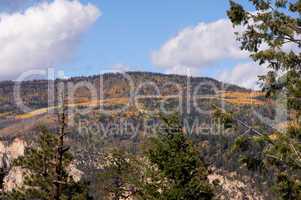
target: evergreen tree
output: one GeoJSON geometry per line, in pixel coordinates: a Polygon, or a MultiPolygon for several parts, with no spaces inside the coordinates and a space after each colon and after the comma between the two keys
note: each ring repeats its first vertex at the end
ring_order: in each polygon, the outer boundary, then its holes
{"type": "Polygon", "coordinates": [[[263,91],[265,91],[268,97],[278,97],[282,94],[286,94],[287,106],[290,116],[288,123],[289,125],[286,131],[280,131],[269,136],[265,135],[247,138],[243,137],[239,138],[235,144],[236,150],[240,149],[242,153],[247,153],[246,142],[251,148],[255,143],[263,145],[262,151],[261,155],[256,158],[244,155],[241,160],[245,164],[250,167],[255,163],[265,168],[273,171],[276,175],[275,186],[279,199],[288,200],[301,199],[301,126],[299,117],[301,112],[301,56],[300,52],[301,44],[301,0],[249,0],[254,6],[257,12],[248,12],[239,4],[230,0],[231,9],[227,13],[234,26],[243,26],[244,30],[238,34],[238,39],[242,44],[241,48],[250,52],[253,59],[261,65],[267,65],[271,71],[264,76],[259,77],[263,82],[263,91]]]}
{"type": "Polygon", "coordinates": [[[183,133],[179,125],[179,121],[176,115],[162,117],[161,119],[165,125],[163,129],[159,130],[159,134],[155,137],[150,139],[146,146],[145,152],[141,155],[130,155],[124,151],[116,150],[108,154],[103,171],[99,176],[100,182],[103,186],[104,194],[105,198],[110,197],[116,200],[124,199],[172,200],[209,200],[213,198],[213,190],[207,178],[208,172],[204,163],[200,156],[200,154],[189,139],[183,133]]]}
{"type": "Polygon", "coordinates": [[[24,181],[22,186],[14,189],[13,191],[6,194],[4,199],[13,200],[37,200],[35,199],[44,200],[87,200],[93,199],[89,196],[87,184],[81,182],[77,183],[73,179],[68,173],[67,168],[71,164],[73,157],[69,151],[69,147],[65,145],[66,129],[65,107],[64,105],[62,113],[58,113],[58,120],[60,125],[58,134],[50,132],[47,128],[43,127],[39,128],[41,133],[36,143],[34,146],[26,148],[24,155],[16,159],[13,164],[14,166],[19,167],[24,171],[24,181]]]}
{"type": "Polygon", "coordinates": [[[204,163],[200,157],[200,153],[196,149],[192,143],[184,134],[181,127],[180,122],[178,117],[174,115],[175,116],[160,117],[164,123],[164,128],[160,132],[157,137],[151,139],[146,154],[146,158],[148,165],[146,172],[152,176],[147,176],[143,184],[141,184],[140,194],[143,199],[155,199],[170,200],[174,199],[197,200],[208,200],[213,198],[213,191],[207,178],[208,172],[204,163]]]}
{"type": "Polygon", "coordinates": [[[228,11],[228,15],[234,26],[242,26],[244,31],[236,33],[239,41],[241,42],[241,49],[244,50],[249,51],[253,60],[261,65],[265,65],[271,70],[266,75],[259,77],[263,82],[263,89],[268,95],[277,94],[284,91],[288,97],[288,108],[300,112],[301,100],[300,101],[301,93],[301,56],[300,52],[301,44],[301,0],[249,0],[254,6],[257,12],[247,12],[240,4],[230,1],[230,10],[228,11]]]}

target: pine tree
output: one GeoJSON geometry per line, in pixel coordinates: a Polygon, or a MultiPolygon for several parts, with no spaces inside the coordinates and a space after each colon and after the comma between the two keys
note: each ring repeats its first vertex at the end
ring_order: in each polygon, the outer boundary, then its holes
{"type": "Polygon", "coordinates": [[[110,197],[116,200],[126,199],[170,200],[209,200],[213,198],[213,189],[207,178],[208,172],[206,167],[197,150],[189,139],[184,135],[177,116],[173,115],[170,116],[161,116],[162,122],[166,125],[165,128],[161,129],[156,137],[149,140],[145,145],[145,152],[141,155],[132,155],[120,150],[115,150],[108,154],[103,171],[99,176],[99,180],[103,187],[105,197],[110,197]]]}
{"type": "Polygon", "coordinates": [[[290,117],[287,130],[275,133],[271,136],[266,135],[247,138],[239,138],[235,145],[239,149],[243,149],[241,153],[247,153],[246,144],[258,143],[264,145],[261,155],[254,160],[254,157],[244,156],[241,160],[248,166],[258,163],[263,167],[274,172],[276,176],[275,186],[279,199],[288,200],[301,199],[301,126],[300,122],[301,106],[301,56],[300,52],[301,48],[301,0],[276,0],[272,1],[268,0],[249,0],[254,6],[257,12],[248,12],[239,4],[230,0],[231,9],[227,13],[234,26],[244,26],[244,31],[237,33],[238,39],[241,43],[241,49],[251,52],[251,58],[260,64],[268,66],[270,70],[266,75],[258,78],[263,82],[263,90],[269,98],[281,97],[281,94],[286,94],[287,106],[290,117]]]}
{"type": "Polygon", "coordinates": [[[65,119],[65,110],[62,114],[58,114],[59,118],[60,130],[58,134],[53,133],[45,127],[40,127],[40,134],[38,139],[34,146],[26,148],[24,155],[18,158],[14,161],[13,166],[20,167],[25,171],[23,185],[6,194],[4,199],[11,200],[33,200],[37,199],[42,200],[89,200],[93,199],[89,196],[87,184],[80,182],[75,182],[72,177],[68,174],[67,167],[71,164],[73,157],[69,151],[69,147],[65,146],[66,126],[65,119]]]}
{"type": "Polygon", "coordinates": [[[143,199],[156,199],[169,200],[174,199],[197,200],[208,200],[213,198],[213,190],[207,178],[208,172],[204,163],[200,156],[200,154],[189,139],[184,134],[181,127],[179,119],[176,115],[171,116],[161,116],[161,120],[164,122],[165,126],[160,132],[157,137],[151,139],[146,154],[146,158],[148,165],[146,168],[149,175],[141,185],[140,194],[143,199]]]}
{"type": "Polygon", "coordinates": [[[269,94],[273,94],[285,91],[289,98],[288,103],[289,109],[300,110],[301,84],[301,57],[300,53],[301,43],[301,21],[300,17],[301,13],[301,0],[249,0],[254,6],[257,12],[247,12],[240,4],[230,1],[231,8],[228,12],[228,15],[234,26],[243,26],[243,32],[237,32],[237,38],[241,44],[241,49],[250,52],[252,59],[261,65],[265,65],[271,70],[264,76],[259,77],[263,82],[263,90],[269,94]]]}

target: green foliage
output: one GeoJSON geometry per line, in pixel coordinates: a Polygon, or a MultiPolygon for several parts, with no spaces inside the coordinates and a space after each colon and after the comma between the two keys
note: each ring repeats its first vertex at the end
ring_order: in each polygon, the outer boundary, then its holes
{"type": "Polygon", "coordinates": [[[99,174],[99,182],[103,185],[104,197],[110,197],[116,200],[123,199],[128,199],[171,200],[181,199],[190,200],[209,200],[213,198],[213,189],[207,178],[208,172],[204,163],[197,149],[187,137],[183,134],[180,121],[177,116],[159,116],[164,124],[158,135],[149,139],[144,151],[143,155],[134,156],[119,150],[115,150],[106,156],[103,172],[99,174]]]}
{"type": "Polygon", "coordinates": [[[259,141],[259,137],[251,137],[251,138],[247,136],[241,136],[236,139],[236,140],[234,144],[232,145],[231,150],[231,154],[234,155],[238,155],[239,159],[238,158],[239,162],[249,170],[255,171],[259,171],[263,173],[265,173],[267,169],[264,164],[263,154],[264,144],[259,141]]]}
{"type": "Polygon", "coordinates": [[[146,156],[150,163],[156,170],[158,174],[155,179],[144,183],[144,187],[147,191],[141,191],[146,195],[152,199],[191,199],[195,200],[200,199],[200,200],[211,199],[213,198],[213,191],[208,181],[207,177],[208,173],[205,165],[196,149],[190,140],[188,140],[179,127],[179,118],[170,117],[169,120],[163,120],[168,123],[164,130],[156,137],[151,139],[146,156]],[[148,194],[149,188],[152,188],[152,194],[148,194]]]}
{"type": "Polygon", "coordinates": [[[301,192],[301,184],[300,179],[296,179],[298,180],[296,181],[293,176],[288,176],[288,174],[286,173],[281,173],[277,175],[277,183],[274,188],[277,192],[278,190],[280,195],[282,195],[278,198],[283,199],[295,199],[299,200],[301,197],[300,190],[301,192]]]}
{"type": "Polygon", "coordinates": [[[124,151],[115,149],[105,157],[105,165],[103,169],[103,173],[98,174],[98,179],[100,187],[103,192],[103,196],[106,198],[110,197],[114,200],[126,199],[132,196],[136,193],[135,184],[136,186],[140,175],[139,170],[137,167],[135,158],[124,151]]]}
{"type": "Polygon", "coordinates": [[[300,89],[301,81],[300,77],[301,67],[301,56],[300,52],[301,42],[300,36],[301,32],[301,21],[300,17],[301,11],[301,1],[277,0],[272,1],[266,0],[250,0],[253,4],[255,6],[256,12],[248,12],[240,5],[234,1],[230,1],[230,5],[231,7],[227,14],[235,27],[239,25],[244,27],[244,31],[236,34],[238,35],[238,39],[241,43],[241,48],[250,52],[252,59],[262,65],[267,65],[271,70],[271,72],[260,78],[265,82],[263,89],[269,94],[275,94],[275,91],[285,91],[290,98],[290,101],[295,100],[300,103],[300,89]],[[273,72],[278,72],[281,71],[283,75],[279,76],[273,72]],[[274,73],[274,77],[271,80],[271,73],[274,73]]]}
{"type": "Polygon", "coordinates": [[[41,133],[35,146],[26,148],[24,156],[22,156],[15,160],[13,165],[16,167],[21,167],[24,172],[24,180],[23,185],[6,194],[4,199],[25,200],[33,199],[48,200],[56,199],[63,200],[86,200],[90,199],[86,186],[82,183],[76,183],[68,173],[67,168],[70,164],[72,160],[72,156],[67,150],[64,154],[62,162],[63,170],[61,174],[62,192],[57,198],[55,197],[58,179],[57,160],[57,151],[59,147],[59,137],[49,131],[44,127],[41,128],[41,133]]]}
{"type": "Polygon", "coordinates": [[[233,124],[234,122],[232,113],[226,112],[219,108],[215,107],[214,106],[213,115],[213,119],[217,121],[217,124],[222,125],[223,125],[223,128],[226,129],[233,128],[233,124]]]}
{"type": "Polygon", "coordinates": [[[260,171],[263,175],[267,175],[267,172],[274,175],[273,180],[275,184],[273,188],[278,194],[280,199],[300,199],[301,192],[300,188],[301,174],[301,158],[299,152],[301,151],[300,140],[300,135],[301,131],[294,128],[289,128],[287,133],[275,133],[270,136],[262,135],[264,136],[242,136],[237,139],[231,149],[233,155],[239,155],[240,159],[238,160],[249,170],[256,171],[260,171]]]}
{"type": "MultiPolygon", "coordinates": [[[[252,59],[262,65],[268,66],[271,70],[267,75],[259,77],[263,82],[263,91],[265,91],[268,97],[280,97],[286,104],[291,118],[290,120],[295,122],[298,126],[289,126],[288,130],[268,136],[263,136],[255,138],[253,136],[243,140],[241,139],[237,142],[247,142],[252,143],[247,149],[251,149],[259,143],[264,145],[261,152],[256,155],[244,154],[241,159],[247,166],[258,165],[270,170],[276,175],[274,188],[276,189],[278,198],[284,200],[301,199],[301,190],[300,185],[301,175],[301,139],[300,135],[301,131],[301,126],[299,118],[301,111],[301,56],[300,52],[301,44],[301,0],[249,0],[254,6],[257,12],[248,12],[240,5],[234,1],[230,1],[230,8],[228,15],[234,26],[242,25],[244,28],[241,33],[237,33],[238,39],[241,43],[241,48],[250,52],[252,59]]],[[[246,153],[246,146],[236,144],[236,147],[240,147],[241,152],[246,153]]]]}

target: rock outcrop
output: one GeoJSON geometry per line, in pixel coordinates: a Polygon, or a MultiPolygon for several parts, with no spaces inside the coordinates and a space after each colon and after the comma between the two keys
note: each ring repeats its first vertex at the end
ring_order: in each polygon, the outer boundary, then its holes
{"type": "MultiPolygon", "coordinates": [[[[17,159],[20,156],[24,155],[25,150],[26,146],[26,142],[20,139],[16,138],[11,144],[6,145],[5,143],[0,141],[0,190],[5,191],[10,191],[14,188],[18,186],[22,185],[24,176],[25,170],[19,167],[11,167],[13,160],[17,159]]],[[[83,172],[77,169],[75,164],[72,163],[67,169],[67,170],[74,181],[79,182],[83,174],[83,172]]]]}
{"type": "Polygon", "coordinates": [[[12,191],[12,189],[22,185],[23,181],[23,176],[24,170],[23,170],[19,167],[13,167],[13,169],[12,167],[6,176],[5,175],[3,186],[3,191],[12,191]]]}
{"type": "Polygon", "coordinates": [[[23,177],[22,175],[23,173],[21,169],[16,167],[11,168],[12,161],[20,156],[24,155],[24,153],[26,145],[25,141],[22,140],[18,138],[15,138],[12,143],[7,145],[3,142],[0,142],[0,189],[5,191],[9,191],[23,182],[23,177]]]}
{"type": "Polygon", "coordinates": [[[212,169],[213,173],[208,176],[209,181],[214,184],[216,185],[220,188],[216,195],[217,195],[217,199],[224,200],[229,200],[227,199],[236,200],[262,200],[266,199],[252,184],[252,179],[247,177],[243,178],[239,178],[236,172],[229,172],[221,170],[212,169]]]}

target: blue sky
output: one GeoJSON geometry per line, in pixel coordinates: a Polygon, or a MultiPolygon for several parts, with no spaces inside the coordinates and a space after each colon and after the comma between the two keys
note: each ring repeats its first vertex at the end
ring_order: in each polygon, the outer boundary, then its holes
{"type": "MultiPolygon", "coordinates": [[[[253,70],[257,66],[244,54],[240,51],[238,42],[235,41],[234,30],[226,15],[229,4],[228,0],[188,0],[184,1],[166,0],[154,0],[150,1],[132,0],[125,1],[115,0],[51,0],[47,1],[29,0],[1,0],[0,5],[0,40],[5,42],[0,52],[4,52],[0,60],[2,64],[1,69],[5,72],[0,79],[14,79],[27,70],[54,67],[58,70],[63,70],[67,76],[91,75],[115,69],[184,74],[189,69],[194,76],[209,76],[224,81],[242,85],[248,87],[253,87],[257,76],[263,73],[261,69],[253,70]]],[[[248,10],[252,9],[245,1],[241,1],[248,10]]]]}
{"type": "MultiPolygon", "coordinates": [[[[131,70],[154,71],[164,72],[164,70],[153,65],[150,58],[151,51],[159,48],[163,43],[186,27],[195,25],[200,22],[211,22],[222,18],[226,18],[226,14],[229,4],[227,0],[192,0],[188,1],[160,0],[145,1],[137,0],[126,1],[108,0],[84,0],[85,3],[89,2],[94,4],[101,10],[103,14],[85,36],[77,54],[74,60],[67,64],[66,72],[70,67],[74,67],[75,71],[67,73],[73,75],[90,73],[93,74],[104,69],[110,69],[112,65],[121,64],[129,66],[131,70]]],[[[219,66],[232,65],[232,61],[225,61],[219,66]]],[[[206,75],[212,75],[211,70],[206,70],[206,75]]]]}

